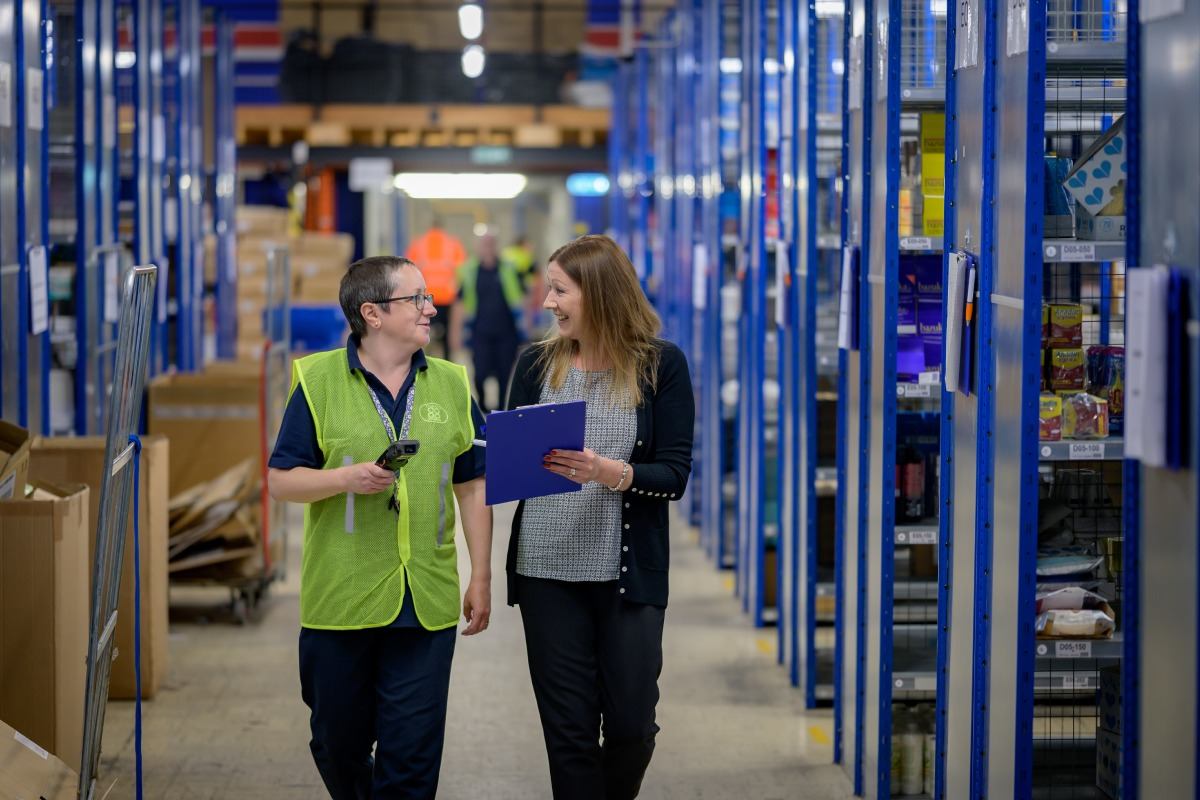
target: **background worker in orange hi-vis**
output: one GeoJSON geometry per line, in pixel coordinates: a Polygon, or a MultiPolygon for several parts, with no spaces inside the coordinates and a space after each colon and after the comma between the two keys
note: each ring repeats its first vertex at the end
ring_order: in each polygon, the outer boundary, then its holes
{"type": "Polygon", "coordinates": [[[423,275],[428,292],[432,295],[437,314],[431,320],[431,340],[427,350],[432,351],[440,347],[444,359],[452,358],[448,337],[449,312],[456,300],[458,292],[456,271],[468,256],[461,242],[443,229],[439,220],[435,218],[429,230],[412,243],[405,254],[408,259],[416,264],[423,275]]]}

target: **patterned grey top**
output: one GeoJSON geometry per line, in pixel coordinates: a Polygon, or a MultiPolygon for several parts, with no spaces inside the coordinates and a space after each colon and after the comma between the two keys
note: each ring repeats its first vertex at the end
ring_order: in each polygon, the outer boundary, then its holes
{"type": "MultiPolygon", "coordinates": [[[[619,577],[622,506],[622,495],[594,481],[584,485],[581,491],[528,499],[524,505],[517,558],[517,572],[523,576],[566,581],[611,581],[619,577]]],[[[556,391],[546,384],[541,388],[540,403],[583,401],[587,403],[585,445],[600,456],[628,461],[634,447],[637,423],[635,410],[615,405],[610,395],[611,371],[585,372],[572,367],[561,389],[556,391]]]]}

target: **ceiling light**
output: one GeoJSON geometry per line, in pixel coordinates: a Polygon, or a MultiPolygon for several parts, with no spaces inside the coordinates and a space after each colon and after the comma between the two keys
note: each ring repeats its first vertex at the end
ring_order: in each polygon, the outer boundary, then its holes
{"type": "Polygon", "coordinates": [[[483,33],[483,12],[481,6],[474,3],[468,3],[461,6],[458,10],[458,18],[461,35],[468,40],[477,40],[483,33]]]}
{"type": "Polygon", "coordinates": [[[478,45],[469,45],[464,50],[462,54],[461,62],[463,74],[468,78],[473,79],[478,78],[482,73],[484,69],[486,57],[483,48],[478,45]]]}
{"type": "Polygon", "coordinates": [[[726,57],[719,60],[719,69],[722,74],[736,74],[742,72],[742,64],[740,59],[736,58],[726,57]]]}
{"type": "Polygon", "coordinates": [[[602,173],[573,173],[566,178],[566,187],[569,194],[576,197],[592,197],[606,195],[610,188],[610,180],[608,176],[602,173]]]}
{"type": "Polygon", "coordinates": [[[118,69],[129,69],[136,65],[136,51],[126,50],[124,51],[118,51],[115,56],[115,67],[118,69]]]}
{"type": "Polygon", "coordinates": [[[816,13],[817,17],[823,19],[836,18],[844,16],[845,9],[843,0],[816,0],[816,13]]]}
{"type": "Polygon", "coordinates": [[[524,175],[513,173],[399,173],[394,180],[394,186],[407,193],[410,197],[420,199],[513,199],[525,188],[527,180],[524,175]]]}

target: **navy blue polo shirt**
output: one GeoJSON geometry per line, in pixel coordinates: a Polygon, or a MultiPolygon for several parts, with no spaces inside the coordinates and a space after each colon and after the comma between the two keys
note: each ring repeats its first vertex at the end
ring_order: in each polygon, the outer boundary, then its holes
{"type": "MultiPolygon", "coordinates": [[[[311,411],[301,391],[294,391],[288,402],[273,451],[268,463],[271,468],[284,470],[300,467],[322,469],[326,460],[319,446],[311,411]]],[[[428,364],[422,349],[413,354],[410,370],[397,396],[393,397],[385,385],[372,373],[363,367],[358,350],[359,338],[351,334],[347,341],[346,347],[349,369],[360,372],[387,412],[398,435],[401,430],[407,397],[418,371],[426,369],[428,364]]],[[[468,482],[485,475],[485,447],[474,446],[456,459],[453,471],[453,483],[458,484],[468,482]]],[[[411,592],[406,592],[403,608],[391,627],[421,627],[412,605],[411,592]]],[[[477,436],[482,439],[485,421],[476,401],[472,397],[471,406],[472,423],[477,436]]]]}

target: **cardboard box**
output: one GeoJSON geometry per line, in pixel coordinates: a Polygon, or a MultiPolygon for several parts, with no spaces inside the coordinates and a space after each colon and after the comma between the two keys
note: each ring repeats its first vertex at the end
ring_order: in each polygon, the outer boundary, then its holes
{"type": "Polygon", "coordinates": [[[1083,209],[1078,208],[1076,222],[1076,236],[1079,240],[1100,241],[1124,241],[1126,237],[1126,218],[1125,214],[1117,215],[1105,215],[1093,216],[1083,209]]]}
{"type": "Polygon", "coordinates": [[[946,125],[944,113],[922,113],[920,116],[919,129],[921,160],[921,192],[927,199],[931,196],[943,197],[945,193],[945,133],[946,125]]]}
{"type": "Polygon", "coordinates": [[[0,500],[18,497],[23,494],[28,475],[30,439],[28,431],[4,421],[0,420],[0,500]]]}
{"type": "MultiPolygon", "coordinates": [[[[260,459],[259,376],[257,364],[233,368],[211,369],[201,373],[165,375],[157,378],[149,384],[148,425],[149,433],[167,437],[176,456],[170,462],[169,496],[174,496],[195,485],[215,478],[248,458],[258,464],[260,459]]],[[[244,362],[261,360],[262,343],[245,345],[244,362]]],[[[239,358],[243,356],[243,342],[238,342],[239,358]]]]}
{"type": "Polygon", "coordinates": [[[1096,733],[1096,784],[1098,789],[1108,797],[1117,800],[1122,797],[1122,744],[1120,734],[1101,729],[1096,733]]]}
{"type": "MultiPolygon", "coordinates": [[[[1081,208],[1093,215],[1099,215],[1118,196],[1123,196],[1126,177],[1126,137],[1124,133],[1124,117],[1122,116],[1099,138],[1092,144],[1076,162],[1067,177],[1064,186],[1076,201],[1077,209],[1081,208]]],[[[1109,211],[1111,213],[1124,213],[1122,209],[1109,211]]]]}
{"type": "MultiPolygon", "coordinates": [[[[140,471],[141,482],[139,511],[142,602],[142,698],[154,698],[168,669],[168,556],[169,516],[167,482],[171,449],[167,439],[157,436],[143,437],[140,471]]],[[[105,468],[105,437],[75,437],[35,438],[32,448],[30,474],[35,479],[59,483],[85,483],[91,490],[88,512],[89,526],[89,565],[94,559],[95,528],[99,519],[99,506],[102,476],[105,468]]],[[[126,533],[115,640],[117,657],[112,665],[109,699],[127,700],[136,698],[134,659],[134,635],[133,527],[131,515],[126,533]]],[[[93,578],[89,567],[88,584],[93,578]]]]}
{"type": "MultiPolygon", "coordinates": [[[[82,742],[90,602],[89,579],[91,564],[88,552],[89,526],[88,508],[90,495],[87,486],[36,484],[49,499],[0,501],[0,717],[14,726],[37,745],[53,753],[73,768],[78,768],[82,742]]],[[[0,743],[0,752],[4,752],[12,736],[0,743]]]]}
{"type": "Polygon", "coordinates": [[[322,233],[304,232],[292,239],[293,258],[335,267],[343,272],[347,268],[353,257],[355,245],[354,237],[344,233],[322,233]]]}
{"type": "Polygon", "coordinates": [[[0,721],[0,800],[24,800],[29,797],[41,800],[76,800],[78,788],[78,774],[60,759],[35,743],[25,735],[0,721]]]}
{"type": "Polygon", "coordinates": [[[239,235],[261,235],[286,237],[288,226],[288,209],[274,206],[239,206],[235,213],[235,221],[236,229],[239,235]]]}

